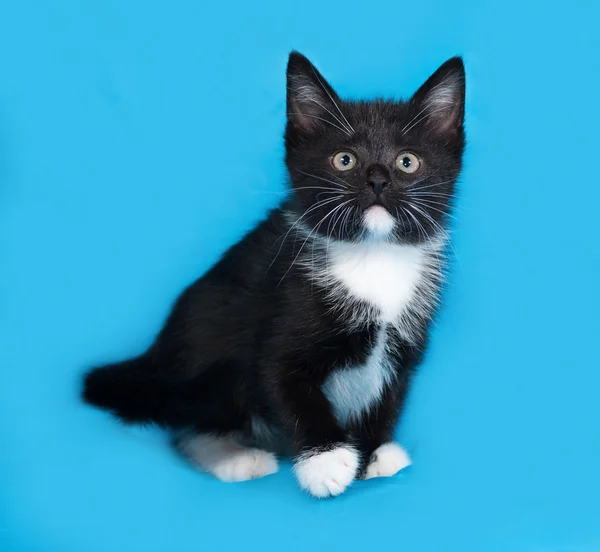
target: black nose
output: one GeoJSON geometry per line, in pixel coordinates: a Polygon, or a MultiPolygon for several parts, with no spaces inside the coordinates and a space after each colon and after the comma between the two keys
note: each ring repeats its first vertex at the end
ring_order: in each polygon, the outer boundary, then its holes
{"type": "Polygon", "coordinates": [[[379,196],[388,184],[390,180],[388,171],[381,167],[375,166],[368,169],[367,174],[367,180],[368,184],[373,190],[376,196],[379,196]]]}

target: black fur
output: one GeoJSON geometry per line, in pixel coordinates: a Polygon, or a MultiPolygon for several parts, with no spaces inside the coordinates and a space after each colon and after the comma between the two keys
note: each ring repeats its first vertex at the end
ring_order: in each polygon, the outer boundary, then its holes
{"type": "Polygon", "coordinates": [[[407,391],[410,375],[425,351],[433,307],[414,319],[415,339],[410,341],[391,327],[395,377],[375,406],[344,428],[337,420],[321,387],[329,374],[350,364],[361,365],[382,329],[372,318],[357,324],[350,320],[350,311],[338,310],[324,283],[318,284],[309,277],[302,261],[308,250],[310,262],[325,263],[326,253],[315,241],[326,236],[345,241],[367,240],[360,216],[367,207],[379,202],[397,219],[390,241],[415,244],[423,243],[446,227],[463,151],[464,69],[459,57],[447,61],[409,101],[343,102],[307,59],[294,51],[290,56],[287,73],[288,122],[285,133],[286,161],[291,184],[289,197],[258,226],[224,254],[220,261],[181,295],[157,339],[147,352],[132,360],[93,370],[86,375],[83,396],[87,402],[108,410],[129,423],[154,423],[170,428],[193,428],[199,432],[238,432],[253,438],[252,418],[262,419],[293,456],[351,441],[358,446],[364,463],[378,446],[390,440],[407,391]],[[423,168],[417,175],[406,174],[394,167],[397,154],[407,149],[422,158],[423,168]],[[331,156],[341,150],[354,152],[360,164],[348,172],[336,173],[331,164],[331,156]],[[441,87],[455,94],[435,112],[427,106],[433,92],[441,87]],[[349,198],[351,202],[345,220],[331,212],[349,198]],[[420,210],[411,207],[411,192],[420,189],[420,210]],[[375,180],[386,185],[378,196],[375,190],[375,180]],[[342,186],[348,195],[335,196],[342,186]]]}

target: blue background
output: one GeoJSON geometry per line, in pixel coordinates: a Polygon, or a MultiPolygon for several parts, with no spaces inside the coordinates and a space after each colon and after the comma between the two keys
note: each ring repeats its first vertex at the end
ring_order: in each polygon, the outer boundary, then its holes
{"type": "Polygon", "coordinates": [[[396,1],[214,2],[31,1],[3,2],[0,10],[0,547],[3,551],[72,551],[295,550],[516,551],[600,551],[600,367],[598,361],[598,199],[600,12],[589,3],[396,1]],[[459,203],[453,276],[428,358],[417,379],[398,435],[414,456],[414,465],[396,478],[357,483],[340,499],[318,502],[300,493],[286,463],[276,476],[237,485],[220,483],[191,469],[169,450],[160,432],[124,428],[78,401],[79,377],[87,366],[135,354],[149,344],[177,294],[277,202],[283,189],[282,146],[286,57],[292,47],[308,55],[344,97],[407,96],[447,57],[464,54],[468,79],[467,123],[470,141],[459,203]]]}

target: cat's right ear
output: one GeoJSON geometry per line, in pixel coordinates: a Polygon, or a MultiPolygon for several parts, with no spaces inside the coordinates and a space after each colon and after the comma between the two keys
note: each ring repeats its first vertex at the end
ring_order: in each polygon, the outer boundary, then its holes
{"type": "Polygon", "coordinates": [[[344,115],[339,110],[340,100],[333,89],[308,59],[298,52],[292,51],[289,57],[287,68],[287,115],[289,123],[297,130],[304,133],[311,133],[326,125],[332,125],[347,133],[344,115]]]}
{"type": "Polygon", "coordinates": [[[412,98],[411,102],[417,105],[424,115],[419,121],[424,120],[425,124],[438,135],[450,138],[458,136],[463,124],[465,97],[465,73],[463,61],[460,57],[454,57],[445,62],[419,89],[412,98]]]}

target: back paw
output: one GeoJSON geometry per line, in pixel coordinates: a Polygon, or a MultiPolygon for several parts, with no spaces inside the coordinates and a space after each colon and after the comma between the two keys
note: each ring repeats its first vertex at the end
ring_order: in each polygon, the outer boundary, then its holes
{"type": "Polygon", "coordinates": [[[177,446],[182,453],[203,471],[211,474],[221,481],[230,482],[239,482],[263,477],[278,472],[278,463],[275,455],[261,449],[245,447],[237,443],[229,436],[216,436],[204,434],[191,434],[182,437],[177,441],[177,446]]]}

